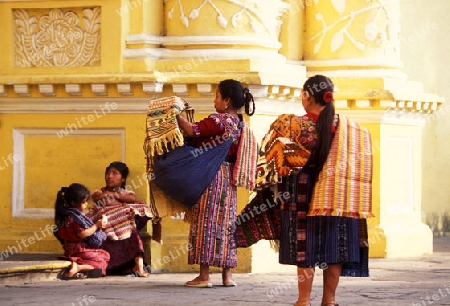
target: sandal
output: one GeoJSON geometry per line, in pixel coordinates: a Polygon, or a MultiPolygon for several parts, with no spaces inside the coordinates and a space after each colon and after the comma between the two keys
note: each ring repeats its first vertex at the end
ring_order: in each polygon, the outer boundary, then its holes
{"type": "Polygon", "coordinates": [[[226,287],[236,287],[237,285],[237,283],[233,280],[227,282],[223,282],[223,286],[226,287]]]}
{"type": "Polygon", "coordinates": [[[72,276],[68,276],[65,274],[63,274],[61,279],[64,280],[68,280],[81,279],[85,279],[87,276],[85,274],[78,272],[76,273],[72,276]]]}
{"type": "Polygon", "coordinates": [[[184,286],[188,287],[203,288],[211,288],[213,287],[212,283],[208,280],[204,281],[203,280],[199,280],[198,277],[194,279],[185,283],[184,286]]]}
{"type": "Polygon", "coordinates": [[[136,276],[137,277],[147,278],[150,277],[150,273],[149,275],[148,273],[144,271],[144,272],[135,271],[134,273],[136,276]]]}
{"type": "Polygon", "coordinates": [[[332,302],[327,302],[321,305],[324,306],[333,305],[334,306],[338,306],[340,305],[335,302],[337,301],[330,301],[332,302]]]}
{"type": "Polygon", "coordinates": [[[85,271],[84,274],[85,274],[87,278],[98,278],[103,276],[102,270],[100,269],[93,269],[91,270],[85,271]]]}
{"type": "Polygon", "coordinates": [[[311,305],[310,301],[302,302],[297,301],[294,305],[295,306],[311,306],[311,305]]]}

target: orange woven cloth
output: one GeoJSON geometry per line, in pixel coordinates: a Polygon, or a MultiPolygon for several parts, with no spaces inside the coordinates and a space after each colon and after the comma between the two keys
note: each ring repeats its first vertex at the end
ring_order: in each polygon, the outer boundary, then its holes
{"type": "Polygon", "coordinates": [[[373,217],[372,208],[372,182],[373,164],[372,155],[371,136],[368,130],[358,124],[345,116],[340,115],[338,128],[331,146],[330,152],[314,188],[308,215],[313,216],[323,215],[326,216],[344,216],[356,218],[364,218],[373,217]]]}
{"type": "Polygon", "coordinates": [[[121,240],[129,238],[131,236],[132,230],[136,228],[135,217],[137,215],[151,219],[153,217],[150,208],[147,204],[142,204],[136,203],[133,204],[105,206],[95,211],[89,211],[86,215],[93,220],[96,220],[103,215],[107,216],[108,220],[106,227],[102,230],[106,233],[108,239],[113,240],[121,240]]]}
{"type": "Polygon", "coordinates": [[[256,188],[260,190],[264,188],[269,187],[281,182],[281,177],[286,177],[293,168],[303,167],[309,158],[317,136],[314,132],[315,128],[315,120],[307,115],[299,117],[293,114],[282,114],[272,123],[268,132],[261,141],[261,149],[258,157],[256,175],[256,188]],[[311,134],[308,139],[303,139],[302,131],[309,131],[311,134]]]}

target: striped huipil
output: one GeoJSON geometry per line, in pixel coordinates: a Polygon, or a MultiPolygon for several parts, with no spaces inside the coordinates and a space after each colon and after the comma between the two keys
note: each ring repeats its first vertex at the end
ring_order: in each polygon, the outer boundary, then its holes
{"type": "Polygon", "coordinates": [[[197,147],[206,149],[217,144],[222,140],[232,138],[233,142],[230,148],[226,159],[221,166],[216,176],[189,213],[189,220],[190,224],[189,239],[190,247],[188,253],[188,264],[198,264],[218,267],[233,268],[237,266],[237,257],[233,233],[228,230],[236,217],[237,187],[231,183],[234,164],[241,134],[240,122],[238,118],[226,113],[212,115],[193,125],[195,136],[192,144],[197,147]]]}

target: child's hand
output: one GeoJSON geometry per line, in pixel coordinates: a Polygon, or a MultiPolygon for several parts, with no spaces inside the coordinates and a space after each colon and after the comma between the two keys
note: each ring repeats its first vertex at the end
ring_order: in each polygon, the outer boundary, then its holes
{"type": "MultiPolygon", "coordinates": [[[[102,228],[102,229],[106,227],[107,221],[105,218],[104,219],[102,215],[102,218],[98,219],[96,223],[97,228],[102,228]]],[[[107,216],[103,216],[105,217],[107,216]]]]}
{"type": "Polygon", "coordinates": [[[102,215],[102,219],[101,217],[102,223],[102,228],[105,228],[108,222],[108,217],[106,215],[102,215]]]}

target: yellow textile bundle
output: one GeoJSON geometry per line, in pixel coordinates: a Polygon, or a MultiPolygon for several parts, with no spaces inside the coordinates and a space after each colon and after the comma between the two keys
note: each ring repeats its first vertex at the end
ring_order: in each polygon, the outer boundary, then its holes
{"type": "Polygon", "coordinates": [[[151,171],[154,159],[157,155],[161,155],[176,147],[183,145],[183,135],[178,126],[176,116],[181,113],[188,105],[186,101],[176,96],[172,96],[170,97],[164,97],[150,100],[146,120],[146,129],[147,135],[144,144],[144,149],[147,159],[147,172],[151,171]]]}

